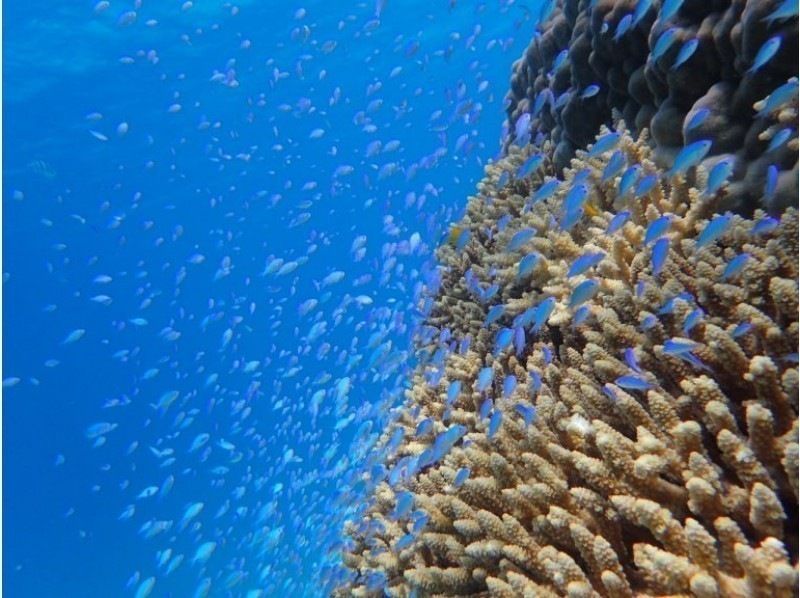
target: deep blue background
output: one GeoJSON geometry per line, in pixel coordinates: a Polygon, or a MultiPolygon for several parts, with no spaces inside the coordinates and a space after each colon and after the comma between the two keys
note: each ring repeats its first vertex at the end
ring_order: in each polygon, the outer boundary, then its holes
{"type": "Polygon", "coordinates": [[[376,25],[374,3],[310,2],[302,20],[284,2],[243,2],[235,15],[229,3],[199,1],[185,11],[179,2],[145,2],[132,26],[121,26],[117,19],[133,5],[115,3],[97,15],[91,3],[56,0],[45,4],[4,2],[3,379],[21,378],[3,390],[4,587],[9,596],[109,596],[135,593],[124,584],[135,573],[157,579],[153,595],[189,596],[204,576],[212,579],[212,595],[238,595],[259,587],[268,593],[321,594],[319,574],[328,541],[335,538],[344,512],[335,500],[347,488],[352,439],[384,392],[402,388],[418,274],[498,148],[507,76],[533,31],[528,2],[387,2],[376,25]],[[261,276],[270,258],[298,259],[314,244],[319,246],[295,272],[285,277],[261,276]],[[380,278],[395,244],[418,232],[423,243],[412,253],[399,255],[387,281],[380,278]],[[156,568],[156,553],[168,547],[186,558],[169,577],[156,568]],[[83,432],[94,422],[117,423],[104,445],[94,449],[83,432]],[[378,332],[396,363],[370,365],[370,337],[378,332]],[[352,385],[344,414],[331,413],[335,383],[347,375],[352,385]],[[176,484],[167,496],[136,500],[139,492],[172,474],[176,484]],[[373,139],[401,141],[397,152],[365,158],[365,147],[373,139]],[[137,531],[150,519],[174,521],[170,531],[146,540],[137,531]],[[448,154],[409,180],[403,173],[442,146],[448,154]],[[204,540],[219,544],[205,569],[189,561],[204,540]],[[367,132],[353,118],[378,97],[384,104],[369,116],[377,131],[367,132]],[[194,527],[177,529],[187,503],[206,504],[194,527]],[[318,389],[329,389],[318,419],[309,414],[308,398],[318,389]],[[182,395],[163,415],[150,406],[172,388],[182,395]],[[367,235],[367,257],[355,263],[349,248],[357,235],[367,235]],[[233,61],[239,86],[234,88],[211,80],[215,71],[227,72],[233,61]],[[175,449],[175,464],[163,468],[148,447],[175,449]],[[333,171],[344,163],[355,169],[332,194],[333,171]],[[317,284],[334,269],[346,272],[345,280],[325,290],[317,284]],[[305,339],[316,318],[327,320],[327,331],[311,343],[305,339]],[[297,305],[312,296],[322,303],[306,317],[298,316],[297,305]],[[252,541],[261,528],[284,531],[272,542],[252,541]],[[189,453],[191,441],[204,432],[212,438],[204,449],[189,453]],[[395,160],[400,171],[379,181],[378,168],[395,160]],[[243,458],[233,464],[221,440],[234,443],[243,458]],[[67,334],[78,327],[87,331],[77,343],[62,345],[67,334]],[[137,507],[133,519],[120,522],[116,518],[129,503],[137,507]],[[408,192],[427,197],[423,206],[405,204],[408,192]],[[361,308],[346,297],[371,296],[373,304],[361,308]],[[355,421],[339,432],[335,422],[353,412],[355,421]],[[226,256],[232,265],[229,275],[214,279],[226,256]],[[193,422],[182,428],[174,417],[193,411],[193,422]],[[291,229],[288,223],[306,211],[310,221],[291,229]],[[176,342],[163,339],[168,327],[181,332],[176,342]],[[304,461],[283,463],[288,447],[304,461]],[[258,524],[256,513],[271,502],[270,514],[258,524]],[[230,327],[234,340],[221,349],[223,332],[230,327]],[[112,297],[110,306],[90,300],[101,293],[112,297]],[[232,508],[219,519],[214,514],[227,499],[232,508]],[[256,372],[244,372],[243,362],[259,360],[256,372]],[[223,477],[210,473],[220,464],[231,468],[223,477]],[[107,285],[92,282],[101,273],[114,279],[107,285]],[[367,86],[379,81],[383,88],[367,97],[367,86]],[[355,288],[352,283],[367,273],[373,280],[355,288]],[[143,372],[156,366],[159,375],[145,381],[143,372]],[[336,87],[342,89],[339,103],[328,105],[336,87]],[[201,265],[188,262],[196,252],[206,256],[201,265]],[[308,138],[316,127],[327,131],[321,139],[308,138]],[[127,135],[116,134],[119,122],[129,123],[127,135]],[[456,152],[457,139],[466,133],[470,140],[456,152]],[[317,355],[323,342],[332,348],[323,358],[317,355]],[[298,110],[305,97],[316,110],[298,110]],[[333,445],[339,446],[329,461],[322,456],[333,445]],[[125,405],[104,408],[112,398],[125,405]],[[288,75],[275,81],[274,68],[288,75]],[[292,30],[306,25],[307,37],[292,30]],[[314,384],[326,372],[331,381],[314,384]]]}

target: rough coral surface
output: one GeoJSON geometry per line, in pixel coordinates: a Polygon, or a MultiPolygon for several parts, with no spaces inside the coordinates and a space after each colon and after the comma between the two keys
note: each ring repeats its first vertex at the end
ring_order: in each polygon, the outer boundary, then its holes
{"type": "Polygon", "coordinates": [[[507,149],[529,130],[533,139],[542,134],[557,143],[554,154],[557,169],[567,166],[576,149],[586,147],[602,124],[611,125],[618,110],[631,130],[649,129],[656,163],[667,168],[680,148],[703,138],[713,141],[710,155],[734,159],[734,184],[725,200],[727,207],[749,215],[756,206],[775,212],[795,204],[798,176],[796,115],[782,115],[778,129],[762,110],[764,97],[798,73],[798,17],[771,18],[785,1],[779,0],[652,2],[645,0],[561,0],[514,68],[508,98],[509,130],[505,141],[507,149]],[[756,69],[755,61],[765,42],[776,37],[783,41],[774,57],[756,69]],[[777,167],[779,183],[775,194],[763,194],[769,165],[777,167]],[[783,128],[789,128],[788,143],[772,148],[769,141],[783,128]],[[682,49],[696,40],[696,48],[685,62],[677,61],[682,49]],[[586,91],[597,85],[594,96],[586,91]],[[637,14],[638,7],[647,7],[646,11],[637,14]],[[707,115],[695,125],[702,113],[707,115]],[[678,9],[671,15],[670,6],[678,9]]]}
{"type": "MultiPolygon", "coordinates": [[[[548,160],[530,176],[515,177],[529,150],[511,146],[507,157],[490,166],[463,219],[439,250],[440,280],[427,305],[428,319],[418,338],[420,365],[404,405],[375,451],[386,465],[365,472],[363,482],[373,489],[372,498],[349,523],[345,562],[354,574],[339,595],[446,596],[797,596],[798,556],[798,212],[791,207],[773,221],[757,210],[751,218],[719,213],[727,192],[704,194],[706,170],[701,167],[673,177],[659,176],[651,188],[620,196],[619,177],[604,177],[612,151],[592,157],[580,149],[557,189],[547,199],[534,200],[556,167],[548,160]],[[579,185],[585,185],[582,218],[566,223],[565,206],[579,185]]],[[[642,176],[660,173],[644,131],[636,140],[620,127],[619,149],[630,163],[641,164],[642,176]]]]}

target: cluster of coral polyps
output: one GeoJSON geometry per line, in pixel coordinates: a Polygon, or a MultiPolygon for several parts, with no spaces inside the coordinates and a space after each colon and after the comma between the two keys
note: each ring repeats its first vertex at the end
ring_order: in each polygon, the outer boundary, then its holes
{"type": "MultiPolygon", "coordinates": [[[[716,213],[725,191],[704,195],[707,174],[701,167],[671,178],[662,176],[637,197],[619,198],[619,177],[606,177],[611,151],[592,157],[581,151],[550,198],[534,203],[547,163],[530,177],[514,178],[528,151],[512,147],[507,157],[489,167],[462,220],[439,251],[442,280],[419,340],[421,360],[406,403],[381,440],[385,467],[372,467],[362,481],[374,488],[372,500],[349,525],[344,559],[354,574],[339,595],[445,596],[797,596],[798,518],[798,212],[792,208],[773,219],[758,210],[752,219],[716,213]],[[564,207],[577,185],[585,185],[584,214],[575,224],[566,221],[564,207]]],[[[623,134],[617,145],[629,163],[640,164],[642,177],[658,173],[645,140],[623,134]]]]}

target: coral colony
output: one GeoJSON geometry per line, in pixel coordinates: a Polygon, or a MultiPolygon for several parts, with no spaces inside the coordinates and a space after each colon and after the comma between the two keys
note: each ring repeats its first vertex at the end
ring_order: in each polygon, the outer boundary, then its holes
{"type": "Polygon", "coordinates": [[[635,596],[797,596],[798,584],[798,320],[797,9],[779,2],[568,1],[558,3],[513,71],[504,157],[488,166],[475,196],[438,251],[438,264],[418,305],[427,318],[415,340],[419,362],[412,386],[361,472],[368,498],[351,506],[343,559],[351,574],[334,592],[341,596],[635,596]]]}

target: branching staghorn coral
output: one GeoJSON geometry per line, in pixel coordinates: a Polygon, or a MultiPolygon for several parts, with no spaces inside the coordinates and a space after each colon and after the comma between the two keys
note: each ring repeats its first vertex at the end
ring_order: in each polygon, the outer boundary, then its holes
{"type": "Polygon", "coordinates": [[[708,172],[703,166],[667,177],[654,163],[644,130],[637,140],[621,129],[616,148],[577,153],[559,186],[552,183],[552,147],[545,147],[529,177],[530,149],[509,148],[509,156],[490,166],[464,217],[438,252],[441,278],[418,342],[421,362],[404,406],[375,451],[384,461],[363,475],[373,497],[350,522],[344,560],[354,575],[338,595],[389,596],[792,596],[797,594],[798,434],[798,213],[792,207],[776,220],[757,210],[752,220],[720,211],[727,190],[706,193],[708,172]],[[618,149],[628,164],[640,164],[639,183],[621,194],[623,172],[607,176],[618,149]],[[578,196],[582,210],[575,219],[568,208],[578,196]]]}

